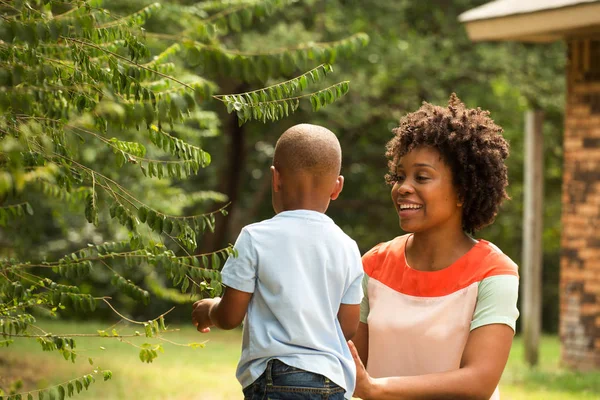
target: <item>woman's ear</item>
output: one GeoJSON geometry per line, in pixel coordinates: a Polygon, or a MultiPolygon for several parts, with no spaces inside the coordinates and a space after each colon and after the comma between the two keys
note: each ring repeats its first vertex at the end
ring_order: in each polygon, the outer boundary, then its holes
{"type": "Polygon", "coordinates": [[[273,192],[279,192],[281,185],[281,176],[278,170],[273,166],[271,166],[270,169],[272,177],[271,182],[272,180],[272,188],[273,192]]]}
{"type": "Polygon", "coordinates": [[[344,181],[344,177],[340,174],[336,180],[336,181],[335,185],[331,194],[330,197],[331,200],[336,200],[341,192],[343,188],[344,181]]]}
{"type": "Polygon", "coordinates": [[[460,192],[456,186],[455,189],[457,196],[457,207],[463,207],[464,203],[464,195],[460,193],[460,192]]]}

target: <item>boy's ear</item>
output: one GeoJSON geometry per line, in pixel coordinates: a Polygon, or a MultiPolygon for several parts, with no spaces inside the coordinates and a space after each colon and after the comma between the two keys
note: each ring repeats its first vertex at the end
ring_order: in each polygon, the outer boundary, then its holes
{"type": "Polygon", "coordinates": [[[271,182],[272,180],[272,190],[275,192],[279,192],[281,184],[281,176],[278,170],[273,166],[271,166],[270,169],[272,177],[271,182]]]}
{"type": "Polygon", "coordinates": [[[341,192],[343,188],[344,181],[344,177],[340,174],[337,179],[333,190],[330,196],[331,201],[332,200],[336,200],[341,192]]]}

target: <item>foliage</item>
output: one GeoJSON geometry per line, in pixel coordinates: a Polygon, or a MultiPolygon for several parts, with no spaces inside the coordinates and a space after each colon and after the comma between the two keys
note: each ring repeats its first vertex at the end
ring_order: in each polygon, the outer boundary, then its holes
{"type": "Polygon", "coordinates": [[[101,375],[104,381],[111,379],[112,375],[111,371],[103,371],[96,369],[94,369],[92,374],[87,374],[60,384],[40,390],[34,390],[26,392],[8,394],[6,397],[0,396],[1,399],[14,400],[34,400],[34,394],[36,398],[40,400],[46,399],[53,400],[63,400],[67,397],[72,397],[80,393],[84,390],[88,390],[91,384],[95,383],[96,381],[95,375],[101,375]]]}
{"type": "MultiPolygon", "coordinates": [[[[109,301],[115,293],[147,306],[153,295],[182,300],[165,285],[167,281],[190,301],[202,296],[217,296],[222,292],[219,269],[226,259],[237,254],[230,244],[206,253],[196,253],[200,236],[215,229],[217,215],[227,215],[227,205],[187,216],[162,211],[137,195],[119,177],[180,182],[211,165],[211,156],[193,135],[211,136],[218,132],[219,116],[210,100],[224,103],[228,112],[236,112],[240,125],[248,120],[276,121],[295,112],[303,98],[316,110],[337,100],[348,92],[348,81],[303,94],[309,83],[319,84],[339,52],[348,56],[366,44],[366,35],[359,34],[329,43],[314,43],[262,53],[245,53],[226,46],[232,35],[292,6],[293,0],[242,0],[230,2],[203,2],[190,6],[174,3],[144,5],[122,17],[95,1],[33,1],[1,2],[0,45],[0,113],[0,225],[7,227],[2,239],[17,244],[23,219],[49,208],[56,215],[71,217],[68,207],[78,209],[96,232],[111,232],[116,224],[121,226],[120,240],[95,243],[64,253],[54,261],[30,248],[13,248],[0,261],[0,322],[3,347],[18,339],[36,339],[44,351],[58,351],[65,359],[76,362],[76,335],[55,335],[36,326],[35,314],[91,314],[100,306],[143,328],[143,332],[99,331],[91,336],[125,341],[127,337],[161,338],[167,330],[163,314],[144,323],[122,315],[109,301]],[[215,74],[261,86],[271,79],[290,74],[311,64],[321,64],[298,77],[265,88],[237,94],[219,94],[220,86],[213,79],[215,74]],[[163,32],[146,29],[162,9],[168,13],[178,31],[163,32]],[[96,290],[87,282],[109,278],[112,295],[96,290]],[[49,204],[39,199],[44,194],[49,204]]],[[[64,398],[93,382],[92,374],[38,393],[53,398],[64,398]]],[[[162,350],[161,344],[145,343],[139,346],[139,359],[150,364],[162,350]]],[[[196,192],[192,198],[223,199],[219,192],[196,192]]],[[[8,398],[17,399],[32,393],[14,393],[8,398]]],[[[96,370],[108,379],[111,372],[96,370]]]]}
{"type": "Polygon", "coordinates": [[[464,26],[457,20],[460,13],[482,4],[486,0],[434,1],[427,2],[371,0],[367,1],[332,1],[314,4],[321,12],[314,18],[304,18],[300,12],[294,16],[304,24],[288,34],[282,29],[278,39],[313,34],[314,27],[320,27],[313,40],[323,41],[364,30],[370,37],[370,46],[347,63],[336,66],[336,73],[352,76],[352,88],[345,101],[331,105],[321,112],[308,116],[302,107],[299,113],[267,130],[261,124],[247,123],[242,142],[248,152],[238,178],[224,169],[221,175],[240,180],[241,193],[232,205],[229,232],[220,243],[225,243],[235,237],[242,226],[273,215],[268,199],[270,157],[278,134],[293,123],[308,120],[326,126],[338,134],[343,150],[342,174],[345,178],[344,189],[339,198],[330,204],[328,213],[344,231],[356,240],[363,253],[376,244],[402,234],[383,177],[386,173],[385,146],[402,115],[417,109],[423,101],[444,105],[453,91],[469,106],[490,110],[491,116],[504,130],[504,135],[512,146],[508,163],[510,200],[505,202],[494,224],[476,235],[493,243],[520,265],[522,248],[524,113],[529,108],[541,108],[547,117],[544,127],[545,152],[544,238],[544,330],[556,333],[558,326],[558,286],[562,165],[562,139],[565,87],[564,71],[565,59],[564,44],[474,43],[467,37],[464,26]]]}

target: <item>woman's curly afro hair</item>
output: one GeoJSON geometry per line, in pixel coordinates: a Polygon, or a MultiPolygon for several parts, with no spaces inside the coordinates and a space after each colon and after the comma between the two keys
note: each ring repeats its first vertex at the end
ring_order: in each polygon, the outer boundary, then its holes
{"type": "Polygon", "coordinates": [[[480,109],[468,109],[453,92],[447,108],[425,103],[416,111],[407,115],[400,120],[400,125],[393,130],[395,136],[386,144],[389,172],[385,178],[390,185],[395,183],[397,166],[401,158],[414,149],[421,147],[429,147],[438,150],[442,159],[451,169],[455,188],[459,197],[463,203],[463,231],[472,233],[492,223],[503,200],[509,198],[505,190],[508,183],[505,161],[509,154],[509,145],[502,135],[502,128],[494,123],[488,112],[480,109]]]}

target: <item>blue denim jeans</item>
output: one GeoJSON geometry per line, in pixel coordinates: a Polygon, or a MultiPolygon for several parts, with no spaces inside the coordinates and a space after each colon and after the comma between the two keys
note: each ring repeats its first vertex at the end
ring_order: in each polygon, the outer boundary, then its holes
{"type": "Polygon", "coordinates": [[[274,358],[268,362],[265,372],[256,380],[250,385],[243,389],[244,396],[244,400],[344,400],[344,396],[345,390],[328,379],[327,377],[290,366],[274,358]]]}

